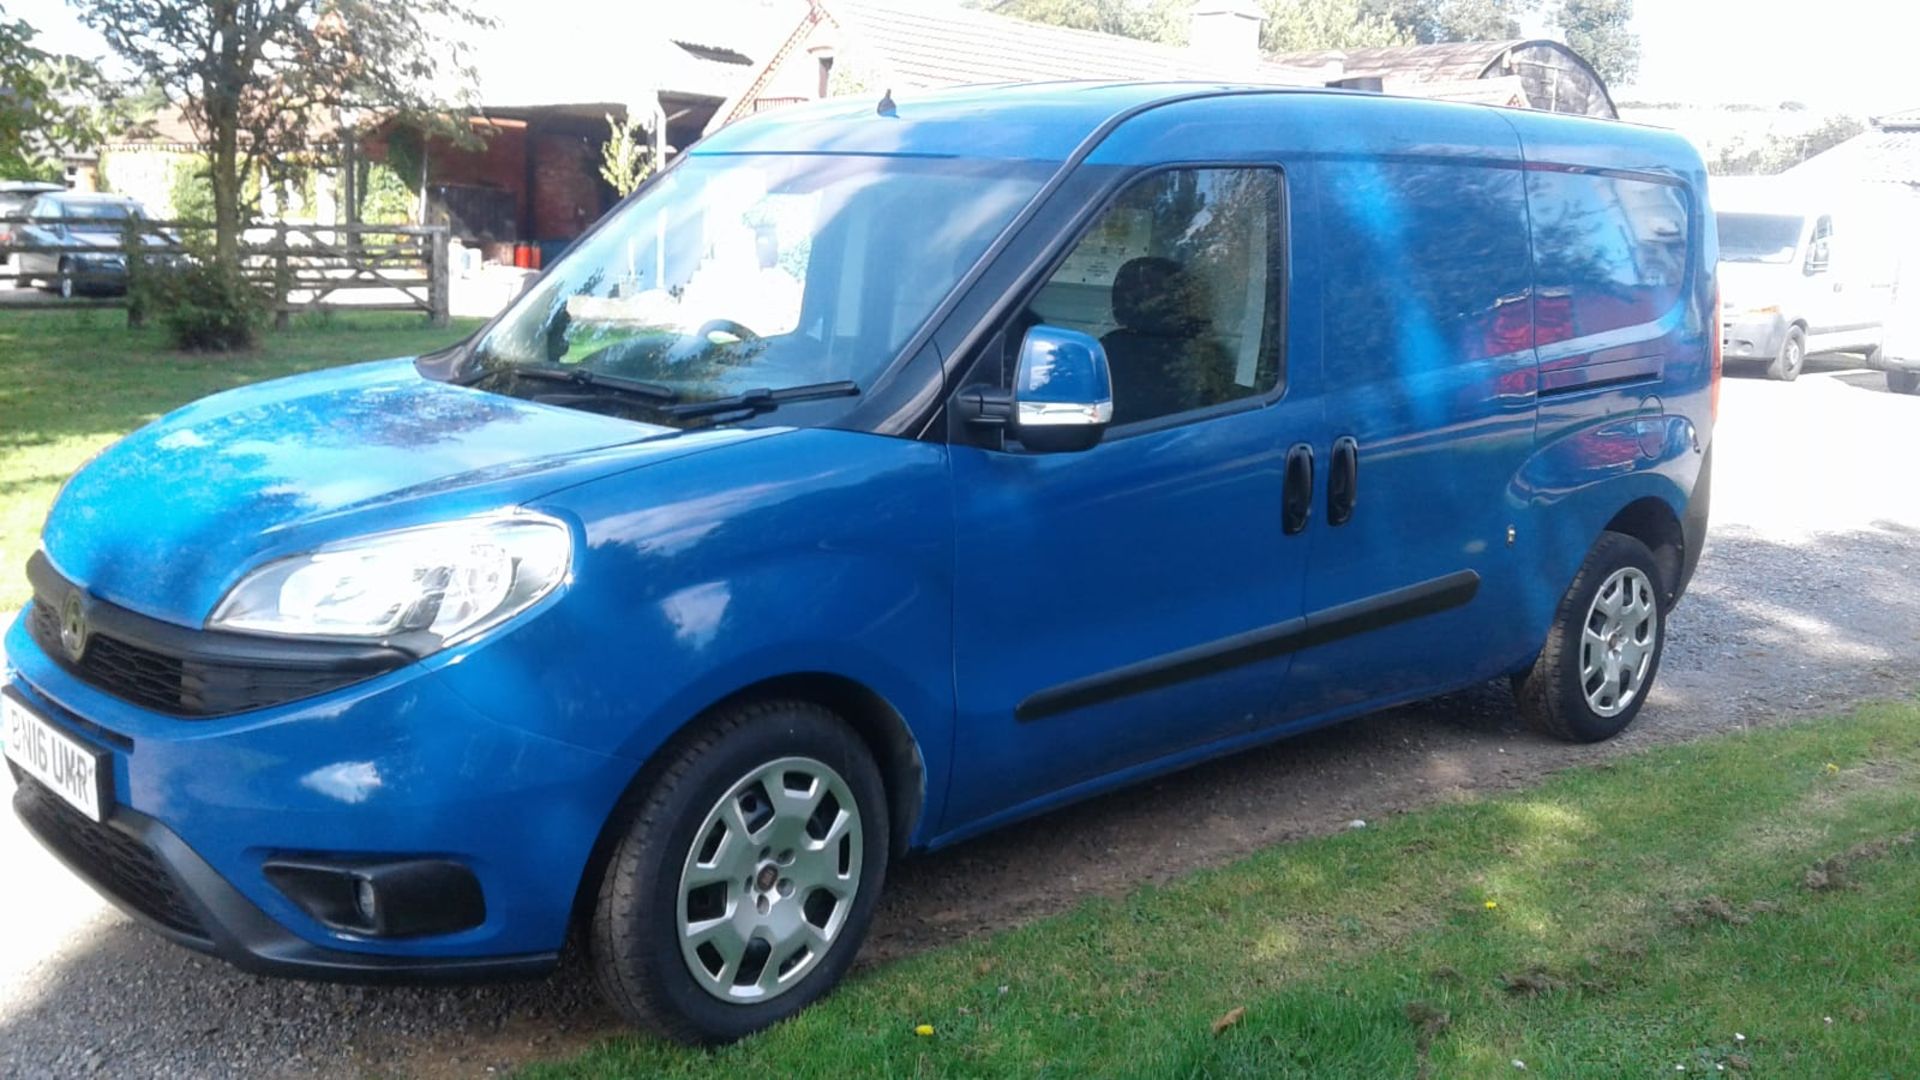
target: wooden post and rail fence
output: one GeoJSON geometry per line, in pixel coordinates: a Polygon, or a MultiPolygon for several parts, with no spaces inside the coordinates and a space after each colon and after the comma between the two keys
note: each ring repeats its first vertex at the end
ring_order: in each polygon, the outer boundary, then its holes
{"type": "MultiPolygon", "coordinates": [[[[244,276],[270,296],[277,325],[284,327],[293,314],[314,311],[420,311],[436,326],[446,326],[450,316],[449,232],[442,226],[257,222],[243,228],[239,261],[244,276]]],[[[110,222],[97,219],[0,217],[0,256],[19,287],[37,285],[59,295],[59,302],[85,306],[121,306],[142,275],[164,273],[202,255],[211,243],[188,243],[188,238],[211,240],[212,226],[202,223],[132,219],[110,222]]],[[[139,318],[138,305],[129,305],[129,319],[139,318]]]]}

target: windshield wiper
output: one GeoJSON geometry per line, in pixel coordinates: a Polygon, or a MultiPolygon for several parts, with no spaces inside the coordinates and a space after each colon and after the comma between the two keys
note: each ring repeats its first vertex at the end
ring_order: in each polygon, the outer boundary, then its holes
{"type": "Polygon", "coordinates": [[[592,371],[584,368],[550,364],[524,363],[509,365],[502,369],[518,377],[562,383],[634,396],[662,404],[671,404],[679,400],[679,393],[666,385],[592,371]]]}
{"type": "Polygon", "coordinates": [[[663,411],[676,418],[696,418],[737,412],[752,415],[773,411],[785,403],[826,398],[857,396],[860,392],[858,385],[851,381],[842,380],[775,389],[762,387],[750,389],[728,397],[673,405],[663,411]]]}

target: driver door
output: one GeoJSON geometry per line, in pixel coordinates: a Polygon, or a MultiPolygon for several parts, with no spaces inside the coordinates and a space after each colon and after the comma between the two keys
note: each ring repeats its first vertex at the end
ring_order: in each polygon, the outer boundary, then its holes
{"type": "Polygon", "coordinates": [[[1282,520],[1290,450],[1323,440],[1318,402],[1287,384],[1309,374],[1310,358],[1285,356],[1287,318],[1313,325],[1315,305],[1286,306],[1286,184],[1277,167],[1177,168],[1146,174],[1125,187],[1004,330],[974,373],[1004,371],[1027,327],[1042,323],[1099,337],[1113,374],[1114,425],[1099,444],[1084,452],[1034,453],[1013,442],[995,446],[956,442],[951,453],[956,508],[955,669],[959,722],[945,828],[971,828],[1036,807],[1075,788],[1259,726],[1279,697],[1290,663],[1287,637],[1298,630],[1309,538],[1282,520]]]}

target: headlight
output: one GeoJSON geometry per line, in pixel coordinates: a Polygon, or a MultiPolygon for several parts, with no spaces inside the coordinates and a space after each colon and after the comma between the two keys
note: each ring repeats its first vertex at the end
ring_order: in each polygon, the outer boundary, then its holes
{"type": "Polygon", "coordinates": [[[416,651],[425,652],[482,631],[528,608],[564,581],[570,569],[572,540],[565,525],[545,516],[518,514],[480,518],[365,536],[271,563],[246,576],[217,607],[209,628],[293,636],[410,640],[416,651]]]}

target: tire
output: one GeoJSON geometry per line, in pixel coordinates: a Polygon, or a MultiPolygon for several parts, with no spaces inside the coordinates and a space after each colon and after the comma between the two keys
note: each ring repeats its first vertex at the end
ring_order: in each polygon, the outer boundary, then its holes
{"type": "Polygon", "coordinates": [[[1891,392],[1912,395],[1920,394],[1920,369],[1913,370],[1887,370],[1886,375],[1888,388],[1891,392]]]}
{"type": "Polygon", "coordinates": [[[56,282],[55,288],[59,296],[63,299],[72,299],[76,291],[76,286],[68,260],[62,258],[58,265],[59,276],[56,282]]]}
{"type": "Polygon", "coordinates": [[[1627,728],[1640,711],[1656,678],[1664,646],[1667,611],[1661,609],[1660,573],[1650,550],[1634,537],[1605,531],[1581,566],[1558,607],[1544,646],[1529,670],[1515,679],[1516,702],[1523,718],[1534,730],[1573,742],[1596,742],[1611,738],[1627,728]],[[1622,598],[1618,616],[1608,614],[1610,596],[1622,598]]]}
{"type": "Polygon", "coordinates": [[[613,850],[594,908],[588,944],[599,985],[609,1001],[628,1021],[685,1044],[708,1045],[730,1042],[794,1015],[834,988],[850,965],[869,927],[890,851],[888,807],[880,771],[860,737],[840,717],[818,705],[795,701],[759,701],[727,708],[669,747],[613,850]],[[711,926],[711,939],[694,946],[682,926],[711,926]],[[770,776],[787,791],[784,812],[767,784],[770,776]],[[799,816],[808,799],[814,800],[814,817],[799,816]]]}
{"type": "Polygon", "coordinates": [[[1768,366],[1766,372],[1769,378],[1779,381],[1790,382],[1798,378],[1805,366],[1806,348],[1804,331],[1799,326],[1790,326],[1776,357],[1768,366]]]}

